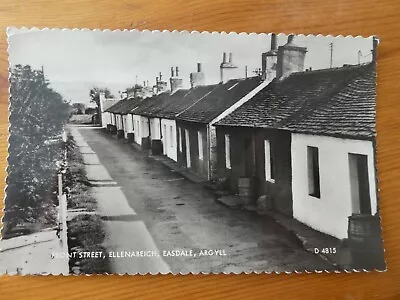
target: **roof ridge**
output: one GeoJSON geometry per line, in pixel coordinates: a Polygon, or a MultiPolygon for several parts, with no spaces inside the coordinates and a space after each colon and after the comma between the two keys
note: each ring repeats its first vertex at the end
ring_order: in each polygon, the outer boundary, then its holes
{"type": "Polygon", "coordinates": [[[354,65],[352,64],[348,64],[341,66],[337,67],[327,68],[308,70],[305,70],[291,73],[288,77],[284,79],[294,76],[306,74],[313,74],[317,73],[332,72],[345,70],[354,69],[360,69],[371,66],[375,62],[369,62],[367,63],[363,63],[354,65]]]}

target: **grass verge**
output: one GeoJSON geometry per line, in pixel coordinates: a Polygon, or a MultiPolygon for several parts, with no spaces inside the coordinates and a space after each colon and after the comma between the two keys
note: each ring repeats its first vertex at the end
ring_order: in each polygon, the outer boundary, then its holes
{"type": "Polygon", "coordinates": [[[66,177],[66,184],[68,204],[68,209],[81,209],[82,211],[75,217],[68,221],[68,244],[70,256],[69,264],[71,273],[76,274],[101,274],[110,272],[110,266],[108,256],[105,249],[102,245],[105,238],[105,232],[103,227],[103,223],[100,216],[92,213],[96,211],[96,200],[91,193],[91,188],[87,179],[82,156],[72,136],[68,135],[67,152],[68,167],[66,177]]]}

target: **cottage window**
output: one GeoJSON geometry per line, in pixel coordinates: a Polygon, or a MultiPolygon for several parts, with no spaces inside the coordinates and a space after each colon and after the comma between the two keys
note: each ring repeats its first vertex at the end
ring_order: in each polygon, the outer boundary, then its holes
{"type": "Polygon", "coordinates": [[[181,149],[183,149],[182,136],[182,130],[179,126],[178,130],[179,140],[179,146],[180,152],[184,151],[181,149]]]}
{"type": "Polygon", "coordinates": [[[173,128],[174,127],[170,126],[170,147],[172,148],[174,143],[173,142],[173,128]]]}
{"type": "Polygon", "coordinates": [[[355,154],[349,153],[349,160],[350,182],[352,205],[353,213],[362,214],[371,214],[371,209],[370,190],[369,186],[368,165],[368,159],[367,155],[355,154]]]}
{"type": "Polygon", "coordinates": [[[226,134],[225,135],[225,164],[227,169],[231,169],[231,161],[230,144],[230,135],[226,134]]]}
{"type": "Polygon", "coordinates": [[[198,132],[198,151],[199,159],[202,160],[203,160],[203,139],[202,134],[199,130],[198,132]]]}
{"type": "Polygon", "coordinates": [[[269,140],[264,140],[264,148],[265,168],[265,179],[268,181],[274,182],[274,166],[273,155],[270,142],[269,140]]]}
{"type": "Polygon", "coordinates": [[[309,195],[315,197],[320,198],[320,183],[319,162],[319,152],[317,147],[308,146],[307,149],[307,154],[308,176],[308,191],[309,195]]]}

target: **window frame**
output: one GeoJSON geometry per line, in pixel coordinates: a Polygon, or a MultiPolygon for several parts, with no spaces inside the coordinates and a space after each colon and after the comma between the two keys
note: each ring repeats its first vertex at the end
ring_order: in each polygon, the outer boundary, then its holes
{"type": "Polygon", "coordinates": [[[225,165],[226,169],[232,169],[231,160],[230,142],[230,136],[229,134],[225,134],[224,136],[225,146],[225,165]]]}
{"type": "Polygon", "coordinates": [[[274,161],[274,160],[272,148],[271,141],[265,138],[264,143],[264,170],[265,180],[272,183],[275,183],[274,161]]]}
{"type": "Polygon", "coordinates": [[[307,168],[308,190],[308,195],[315,198],[320,199],[321,197],[321,188],[320,167],[319,152],[319,148],[315,146],[307,146],[307,168]]]}
{"type": "Polygon", "coordinates": [[[201,131],[197,131],[198,143],[198,154],[199,160],[204,160],[203,145],[203,135],[201,131]]]}

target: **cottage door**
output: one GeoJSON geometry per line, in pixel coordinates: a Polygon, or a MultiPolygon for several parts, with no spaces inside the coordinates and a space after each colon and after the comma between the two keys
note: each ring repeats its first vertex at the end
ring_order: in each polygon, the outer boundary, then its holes
{"type": "Polygon", "coordinates": [[[166,151],[168,148],[168,143],[167,132],[167,128],[165,124],[163,126],[163,136],[162,136],[164,147],[163,146],[164,150],[164,154],[168,153],[166,151]]]}
{"type": "Polygon", "coordinates": [[[190,168],[191,166],[191,160],[190,149],[189,132],[186,128],[185,130],[185,137],[186,159],[187,167],[190,168]]]}

